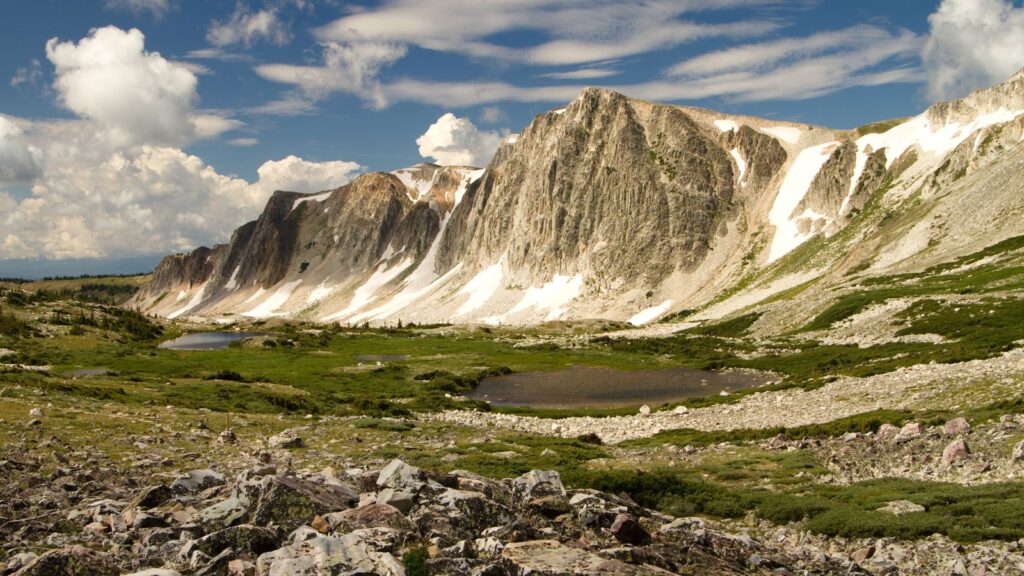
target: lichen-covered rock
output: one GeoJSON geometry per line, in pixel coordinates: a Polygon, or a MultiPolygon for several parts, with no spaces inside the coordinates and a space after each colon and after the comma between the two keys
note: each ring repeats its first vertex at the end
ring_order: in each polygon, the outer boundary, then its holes
{"type": "Polygon", "coordinates": [[[199,539],[196,543],[195,548],[210,556],[215,556],[227,549],[233,549],[238,553],[243,553],[255,556],[272,550],[278,547],[282,541],[278,531],[270,528],[250,525],[239,525],[229,527],[209,534],[199,539]]]}
{"type": "Polygon", "coordinates": [[[412,532],[415,528],[412,523],[396,508],[387,504],[373,503],[343,511],[325,515],[323,518],[329,526],[332,531],[342,533],[364,528],[381,527],[386,527],[405,532],[412,532]]]}
{"type": "Polygon", "coordinates": [[[616,574],[624,576],[644,576],[667,575],[672,573],[650,566],[630,565],[618,560],[610,560],[578,548],[572,548],[552,539],[507,544],[502,551],[500,556],[508,574],[519,576],[535,575],[552,576],[562,576],[616,574]]]}
{"type": "Polygon", "coordinates": [[[31,561],[16,572],[14,576],[117,576],[121,573],[116,567],[110,555],[90,550],[80,546],[73,546],[46,552],[31,561]]]}
{"type": "Polygon", "coordinates": [[[564,486],[561,481],[560,474],[556,471],[533,470],[513,480],[513,488],[515,495],[523,501],[528,501],[535,498],[554,495],[564,496],[566,492],[564,486]]]}
{"type": "Polygon", "coordinates": [[[359,574],[387,576],[404,576],[404,568],[391,554],[375,552],[369,549],[361,539],[351,533],[337,537],[320,537],[293,544],[259,556],[256,563],[258,576],[330,576],[344,574],[355,575],[359,574]]]}
{"type": "Polygon", "coordinates": [[[209,488],[225,484],[225,478],[215,471],[206,469],[207,470],[194,470],[189,472],[175,480],[171,483],[170,488],[178,492],[194,493],[209,488]]]}
{"type": "Polygon", "coordinates": [[[252,516],[251,523],[261,526],[275,525],[288,532],[309,522],[317,515],[321,515],[350,508],[358,502],[358,495],[351,487],[343,485],[325,485],[294,477],[276,476],[268,478],[252,516]]]}

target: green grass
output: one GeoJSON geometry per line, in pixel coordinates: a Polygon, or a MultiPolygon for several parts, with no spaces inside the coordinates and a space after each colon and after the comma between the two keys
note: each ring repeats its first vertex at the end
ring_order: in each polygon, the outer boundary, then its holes
{"type": "MultiPolygon", "coordinates": [[[[606,492],[627,494],[641,505],[679,516],[698,514],[724,518],[740,518],[749,512],[777,524],[802,521],[806,529],[831,537],[887,537],[915,539],[939,533],[965,543],[992,539],[1012,541],[1024,537],[1024,483],[1018,482],[974,486],[896,479],[871,480],[844,486],[799,483],[794,492],[765,490],[734,485],[739,481],[751,481],[757,474],[745,472],[754,461],[736,460],[732,464],[736,474],[720,476],[718,481],[707,480],[686,467],[663,467],[650,470],[574,471],[565,476],[571,485],[595,488],[606,492]],[[876,510],[893,500],[909,500],[925,507],[926,511],[898,517],[876,510]]],[[[804,459],[778,455],[774,474],[782,476],[815,469],[817,465],[804,459]]]]}
{"type": "Polygon", "coordinates": [[[687,333],[718,337],[728,337],[737,338],[746,335],[749,330],[756,321],[760,318],[762,314],[756,312],[736,317],[726,321],[708,324],[686,330],[687,333]]]}

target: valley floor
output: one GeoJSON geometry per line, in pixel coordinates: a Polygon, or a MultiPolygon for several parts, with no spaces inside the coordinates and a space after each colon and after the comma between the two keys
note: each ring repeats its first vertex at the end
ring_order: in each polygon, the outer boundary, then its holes
{"type": "Polygon", "coordinates": [[[642,334],[612,323],[555,324],[520,330],[445,326],[358,330],[275,322],[246,327],[268,333],[218,351],[174,351],[156,345],[180,333],[211,328],[181,323],[157,324],[101,303],[7,295],[0,351],[0,574],[50,574],[56,562],[83,562],[102,575],[162,568],[154,574],[275,574],[304,565],[309,574],[336,573],[344,567],[382,574],[548,574],[601,573],[601,566],[628,574],[1017,574],[1024,570],[1024,352],[1017,348],[961,362],[930,363],[928,344],[895,344],[872,348],[821,345],[790,339],[756,341],[726,333],[677,332],[685,325],[659,325],[642,334]],[[462,396],[489,374],[562,369],[572,365],[632,370],[678,367],[774,371],[773,384],[719,396],[690,398],[640,411],[639,407],[563,410],[493,407],[462,396]]]}

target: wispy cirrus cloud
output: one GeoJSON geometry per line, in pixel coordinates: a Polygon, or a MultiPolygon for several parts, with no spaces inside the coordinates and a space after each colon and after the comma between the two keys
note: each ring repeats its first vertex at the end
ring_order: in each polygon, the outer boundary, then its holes
{"type": "MultiPolygon", "coordinates": [[[[333,93],[355,94],[377,109],[388,105],[391,92],[404,93],[404,87],[381,82],[380,73],[406,55],[410,48],[451,53],[473,58],[496,59],[518,65],[548,67],[593,64],[670,48],[707,38],[749,38],[777,30],[785,24],[776,18],[741,18],[731,22],[700,23],[688,18],[693,13],[779,4],[778,0],[590,0],[496,0],[482,3],[476,0],[391,0],[376,8],[356,12],[314,30],[323,50],[322,62],[313,65],[269,64],[258,66],[255,71],[265,79],[296,86],[308,100],[315,101],[333,93]],[[539,39],[532,44],[498,43],[494,36],[524,31],[539,39]]],[[[586,65],[576,71],[546,71],[551,79],[576,80],[611,77],[615,70],[586,65]]]]}
{"type": "Polygon", "coordinates": [[[579,80],[604,78],[616,76],[620,74],[619,70],[603,67],[597,67],[593,68],[582,68],[574,70],[561,72],[551,72],[540,74],[540,77],[558,80],[579,80]]]}

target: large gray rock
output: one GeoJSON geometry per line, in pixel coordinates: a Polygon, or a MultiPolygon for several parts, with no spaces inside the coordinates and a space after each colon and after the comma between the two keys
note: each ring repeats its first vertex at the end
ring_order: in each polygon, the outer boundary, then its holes
{"type": "Polygon", "coordinates": [[[193,470],[173,481],[170,486],[174,490],[180,492],[194,493],[209,488],[225,484],[225,480],[223,476],[212,470],[205,469],[201,470],[193,470]]]}
{"type": "Polygon", "coordinates": [[[404,576],[404,568],[391,554],[372,551],[358,536],[348,534],[337,537],[321,537],[299,542],[259,556],[256,563],[258,576],[318,576],[355,575],[404,576]]]}
{"type": "Polygon", "coordinates": [[[624,576],[660,576],[672,573],[649,566],[630,565],[618,560],[610,560],[584,550],[569,547],[554,540],[533,541],[512,543],[505,546],[500,556],[508,574],[519,576],[562,576],[616,574],[624,576]]]}
{"type": "Polygon", "coordinates": [[[556,471],[533,470],[513,480],[513,487],[515,495],[522,500],[527,501],[540,497],[556,495],[564,496],[566,492],[560,478],[560,474],[556,471]]]}
{"type": "Polygon", "coordinates": [[[289,532],[302,525],[311,522],[315,516],[343,510],[353,507],[360,499],[353,488],[343,484],[331,485],[320,484],[294,477],[276,476],[267,478],[267,484],[252,515],[252,523],[261,526],[276,525],[289,532]]]}
{"type": "Polygon", "coordinates": [[[397,459],[391,461],[380,473],[376,482],[377,486],[381,488],[390,488],[397,491],[404,491],[415,494],[427,483],[427,476],[422,470],[397,459]]]}
{"type": "Polygon", "coordinates": [[[121,572],[116,568],[113,558],[107,554],[93,551],[80,546],[72,546],[47,552],[36,558],[15,572],[15,576],[118,576],[121,572]]]}
{"type": "Polygon", "coordinates": [[[340,512],[327,514],[323,518],[329,525],[332,531],[339,533],[343,533],[365,528],[385,527],[404,532],[412,532],[416,527],[396,508],[387,504],[373,503],[340,512]]]}
{"type": "Polygon", "coordinates": [[[259,555],[277,548],[281,542],[281,537],[275,529],[250,525],[238,525],[214,532],[199,539],[193,547],[208,555],[215,556],[228,549],[232,549],[239,554],[259,555]]]}

